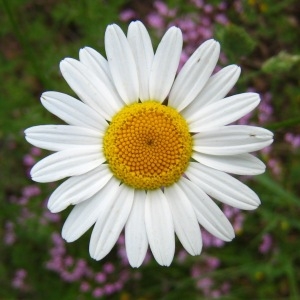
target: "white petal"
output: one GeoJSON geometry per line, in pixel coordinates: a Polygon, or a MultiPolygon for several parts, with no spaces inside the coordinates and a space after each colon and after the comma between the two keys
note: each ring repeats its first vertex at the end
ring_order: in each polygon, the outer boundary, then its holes
{"type": "Polygon", "coordinates": [[[138,101],[139,95],[139,83],[136,65],[133,55],[125,35],[119,26],[114,24],[108,26],[105,33],[105,48],[109,66],[110,72],[114,81],[115,86],[119,94],[126,104],[130,104],[138,101]]]}
{"type": "Polygon", "coordinates": [[[52,151],[59,151],[72,148],[79,146],[98,145],[102,143],[101,138],[103,134],[98,131],[93,129],[76,126],[66,125],[42,125],[29,128],[25,130],[25,137],[28,142],[37,147],[45,149],[52,151]]]}
{"type": "Polygon", "coordinates": [[[107,185],[91,198],[87,200],[76,205],[71,212],[63,226],[62,233],[62,237],[68,242],[72,242],[76,240],[81,236],[94,224],[104,208],[107,202],[114,200],[118,192],[118,187],[119,183],[116,179],[112,177],[110,181],[107,184],[107,185]]]}
{"type": "Polygon", "coordinates": [[[269,131],[263,128],[251,126],[239,125],[233,125],[229,126],[226,126],[207,131],[202,132],[194,135],[193,137],[194,145],[193,150],[203,153],[213,155],[232,155],[250,152],[259,150],[269,145],[273,142],[273,134],[269,131]]]}
{"type": "Polygon", "coordinates": [[[84,146],[86,147],[74,148],[70,149],[61,151],[48,156],[40,161],[33,167],[31,171],[31,175],[33,180],[39,182],[47,182],[56,181],[62,179],[66,177],[75,176],[83,174],[97,167],[105,161],[105,158],[103,154],[100,146],[84,146]]]}
{"type": "Polygon", "coordinates": [[[219,101],[214,102],[204,107],[195,114],[192,119],[191,117],[188,122],[189,126],[189,130],[192,132],[199,132],[216,127],[224,126],[237,120],[251,111],[259,104],[260,98],[258,94],[254,93],[243,93],[226,98],[219,101]]]}
{"type": "Polygon", "coordinates": [[[125,229],[125,240],[126,250],[129,262],[132,267],[139,267],[142,263],[145,257],[147,250],[148,246],[148,242],[145,224],[145,203],[146,195],[145,191],[141,190],[135,190],[134,196],[134,200],[131,211],[126,224],[125,229]]]}
{"type": "Polygon", "coordinates": [[[165,188],[164,192],[168,202],[172,214],[175,230],[176,233],[180,241],[188,253],[192,255],[200,255],[202,247],[202,242],[200,228],[193,208],[189,200],[184,192],[180,188],[177,184],[173,184],[172,186],[165,188]]]}
{"type": "Polygon", "coordinates": [[[153,49],[150,37],[147,30],[141,21],[137,21],[135,22],[131,22],[129,26],[127,35],[128,41],[135,59],[136,64],[138,73],[139,81],[139,98],[143,101],[150,100],[149,89],[149,79],[151,66],[153,61],[154,55],[153,49]]]}
{"type": "Polygon", "coordinates": [[[117,188],[116,187],[117,193],[115,197],[106,202],[105,206],[103,206],[93,230],[90,242],[90,246],[89,248],[91,257],[97,260],[99,260],[106,256],[110,251],[116,242],[127,220],[132,206],[134,195],[134,189],[123,184],[117,188]]]}
{"type": "Polygon", "coordinates": [[[80,50],[79,54],[80,60],[83,64],[90,68],[96,74],[102,79],[105,81],[108,79],[112,80],[107,60],[98,52],[92,48],[88,47],[84,47],[84,48],[80,50]]]}
{"type": "Polygon", "coordinates": [[[235,65],[231,65],[224,68],[214,75],[208,80],[206,84],[198,95],[193,102],[188,105],[181,113],[187,121],[194,119],[194,114],[201,110],[205,106],[220,100],[225,97],[232,88],[238,79],[241,71],[239,67],[235,65]]]}
{"type": "Polygon", "coordinates": [[[108,164],[103,164],[94,169],[82,175],[72,177],[68,179],[63,183],[54,191],[50,197],[48,202],[48,206],[49,210],[53,213],[57,213],[64,209],[71,204],[75,205],[90,198],[91,197],[104,187],[113,175],[109,169],[108,164]]]}
{"type": "Polygon", "coordinates": [[[56,92],[44,92],[41,97],[41,101],[44,107],[49,111],[67,123],[71,125],[86,127],[100,130],[101,132],[105,132],[108,125],[104,118],[96,111],[90,107],[78,100],[68,95],[62,93],[56,92]]]}
{"type": "Polygon", "coordinates": [[[238,180],[231,176],[223,172],[218,171],[197,163],[192,162],[189,166],[185,173],[189,179],[202,189],[206,193],[212,197],[229,205],[235,207],[242,209],[249,210],[255,209],[260,203],[258,196],[249,188],[244,184],[238,180]]]}
{"type": "Polygon", "coordinates": [[[114,96],[109,88],[90,70],[84,65],[80,62],[74,59],[66,58],[60,64],[61,73],[70,86],[75,92],[81,100],[94,109],[106,119],[110,121],[112,117],[117,112],[122,108],[121,102],[114,98],[114,96]]]}
{"type": "Polygon", "coordinates": [[[186,193],[186,195],[191,202],[193,206],[198,220],[201,225],[208,231],[215,236],[225,241],[231,241],[234,237],[234,231],[231,224],[223,213],[217,205],[198,187],[192,182],[182,177],[178,183],[179,187],[186,193]]]}
{"type": "Polygon", "coordinates": [[[188,60],[183,67],[177,77],[171,90],[168,104],[173,107],[180,111],[192,102],[202,89],[205,85],[212,73],[215,67],[219,57],[220,51],[220,47],[219,43],[213,40],[208,40],[199,47],[188,60]]]}
{"type": "Polygon", "coordinates": [[[256,175],[264,173],[266,168],[264,163],[254,156],[250,154],[246,153],[242,154],[221,156],[205,154],[196,152],[192,153],[192,158],[201,163],[209,167],[222,171],[229,173],[240,175],[256,175]]]}
{"type": "Polygon", "coordinates": [[[151,100],[155,100],[161,102],[163,102],[168,95],[174,81],[180,58],[182,47],[182,35],[181,30],[175,27],[171,27],[165,34],[162,39],[156,51],[150,73],[149,89],[150,95],[151,100]]]}
{"type": "Polygon", "coordinates": [[[162,191],[159,189],[153,190],[147,192],[146,202],[145,209],[145,218],[146,228],[149,244],[154,257],[159,264],[165,266],[169,266],[172,262],[175,250],[175,238],[174,229],[171,211],[166,198],[162,191]]]}
{"type": "Polygon", "coordinates": [[[125,104],[120,97],[116,89],[111,76],[109,69],[108,63],[102,56],[102,55],[91,48],[86,47],[86,48],[80,50],[79,57],[80,55],[80,61],[90,70],[94,73],[96,77],[100,79],[110,92],[113,98],[117,104],[120,110],[125,104]]]}

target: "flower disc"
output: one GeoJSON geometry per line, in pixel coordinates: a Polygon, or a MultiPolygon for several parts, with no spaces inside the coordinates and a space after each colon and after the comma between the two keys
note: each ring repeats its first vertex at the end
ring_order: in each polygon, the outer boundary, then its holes
{"type": "Polygon", "coordinates": [[[125,107],[115,115],[106,132],[104,138],[104,153],[110,168],[116,177],[126,184],[137,189],[143,189],[148,190],[170,185],[179,180],[183,173],[186,169],[190,159],[192,151],[192,139],[185,119],[174,109],[154,101],[148,101],[143,103],[136,103],[125,107]]]}

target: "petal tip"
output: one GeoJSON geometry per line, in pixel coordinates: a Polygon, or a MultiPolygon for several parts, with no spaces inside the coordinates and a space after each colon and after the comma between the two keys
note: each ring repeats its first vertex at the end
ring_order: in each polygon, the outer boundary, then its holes
{"type": "Polygon", "coordinates": [[[87,53],[87,51],[85,48],[81,48],[79,51],[79,57],[81,61],[82,57],[83,56],[87,53]]]}
{"type": "Polygon", "coordinates": [[[134,262],[129,260],[129,263],[132,268],[139,268],[142,264],[142,262],[134,261],[134,262]]]}
{"type": "Polygon", "coordinates": [[[166,33],[171,34],[178,37],[181,36],[182,36],[182,32],[180,28],[176,26],[171,26],[167,31],[166,33]]]}

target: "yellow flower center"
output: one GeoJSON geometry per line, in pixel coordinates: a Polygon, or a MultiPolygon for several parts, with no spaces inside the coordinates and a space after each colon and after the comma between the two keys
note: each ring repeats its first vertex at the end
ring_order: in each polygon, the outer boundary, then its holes
{"type": "Polygon", "coordinates": [[[154,101],[148,101],[143,103],[136,103],[125,107],[114,116],[104,136],[104,153],[110,168],[114,175],[124,183],[134,188],[148,190],[170,185],[178,181],[187,167],[192,153],[192,138],[189,132],[188,126],[184,118],[174,109],[154,101]]]}

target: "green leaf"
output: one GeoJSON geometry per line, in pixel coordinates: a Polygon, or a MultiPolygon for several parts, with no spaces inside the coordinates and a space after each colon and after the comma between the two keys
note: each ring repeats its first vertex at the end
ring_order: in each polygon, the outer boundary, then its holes
{"type": "Polygon", "coordinates": [[[300,55],[292,55],[284,51],[282,51],[277,55],[267,60],[262,66],[262,71],[269,74],[275,74],[279,75],[283,73],[286,73],[291,70],[294,66],[300,62],[300,55]]]}

